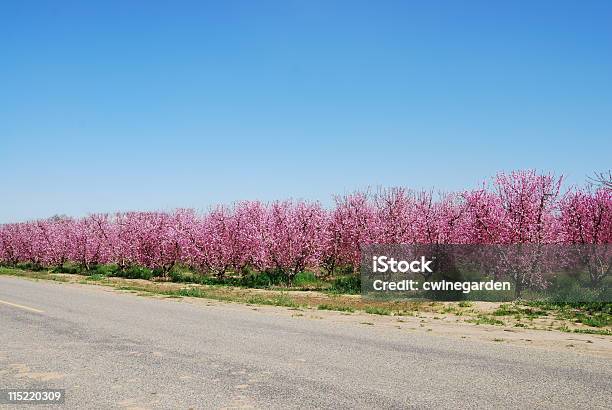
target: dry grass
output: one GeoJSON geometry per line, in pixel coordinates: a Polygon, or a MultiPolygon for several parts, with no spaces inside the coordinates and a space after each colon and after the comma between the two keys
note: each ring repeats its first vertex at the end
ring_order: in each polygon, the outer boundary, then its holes
{"type": "Polygon", "coordinates": [[[473,326],[500,326],[510,330],[525,329],[555,331],[570,333],[590,333],[604,335],[612,335],[612,326],[593,327],[576,320],[574,315],[560,315],[558,311],[527,308],[519,305],[489,302],[440,302],[418,301],[381,301],[365,299],[358,295],[344,295],[328,294],[316,291],[286,291],[242,288],[236,287],[149,281],[142,279],[129,279],[117,277],[93,276],[30,271],[10,268],[0,268],[0,274],[19,276],[35,280],[48,280],[111,287],[118,290],[132,292],[141,296],[173,298],[192,297],[256,305],[267,305],[310,308],[346,312],[362,312],[378,315],[402,317],[413,317],[424,322],[469,323],[473,326]]]}

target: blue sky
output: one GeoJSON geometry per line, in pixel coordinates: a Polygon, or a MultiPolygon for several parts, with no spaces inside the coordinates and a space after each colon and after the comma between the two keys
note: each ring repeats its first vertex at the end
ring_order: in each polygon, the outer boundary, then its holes
{"type": "Polygon", "coordinates": [[[566,174],[569,183],[581,183],[590,172],[610,169],[612,141],[612,2],[582,1],[469,2],[363,1],[107,1],[92,2],[74,1],[7,1],[0,3],[0,170],[3,199],[0,203],[0,223],[61,214],[76,215],[117,210],[197,208],[244,199],[310,198],[329,206],[333,194],[375,185],[454,190],[472,187],[498,171],[529,167],[566,174]]]}

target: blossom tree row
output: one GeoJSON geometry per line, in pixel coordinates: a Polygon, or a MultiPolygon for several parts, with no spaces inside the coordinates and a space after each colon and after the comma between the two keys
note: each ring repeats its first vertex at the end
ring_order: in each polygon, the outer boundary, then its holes
{"type": "MultiPolygon", "coordinates": [[[[343,267],[358,268],[362,246],[375,243],[444,244],[607,244],[612,242],[612,191],[606,188],[574,188],[561,192],[561,178],[532,171],[517,171],[507,174],[500,174],[489,183],[473,190],[435,195],[431,192],[396,188],[360,192],[336,197],[333,209],[324,209],[319,203],[303,201],[280,201],[269,203],[246,201],[229,206],[219,206],[204,214],[185,209],[168,212],[130,212],[110,214],[93,214],[83,218],[54,217],[49,219],[0,225],[0,262],[6,264],[28,263],[40,267],[55,267],[70,262],[87,269],[99,264],[116,264],[121,269],[139,265],[166,274],[177,264],[188,266],[199,272],[223,276],[229,273],[239,273],[247,269],[282,271],[289,279],[307,268],[326,276],[343,267]]],[[[594,275],[606,275],[599,269],[594,275]]]]}

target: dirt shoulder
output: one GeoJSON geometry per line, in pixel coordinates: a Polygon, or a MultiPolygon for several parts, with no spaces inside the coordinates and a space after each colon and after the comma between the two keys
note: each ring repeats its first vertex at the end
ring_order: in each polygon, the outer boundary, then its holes
{"type": "Polygon", "coordinates": [[[114,277],[90,277],[72,274],[57,274],[46,272],[34,272],[15,269],[0,268],[0,274],[18,276],[35,280],[51,280],[81,286],[96,286],[107,291],[132,293],[137,295],[199,305],[231,304],[233,309],[248,309],[267,314],[287,315],[298,320],[325,320],[359,326],[369,326],[391,328],[408,333],[423,332],[432,335],[491,343],[506,344],[557,351],[566,351],[612,358],[612,326],[595,322],[599,317],[587,317],[581,312],[530,307],[516,304],[507,304],[488,302],[386,302],[366,300],[357,295],[334,295],[313,291],[283,291],[165,282],[155,282],[139,279],[129,279],[114,277]],[[581,322],[594,323],[599,326],[591,326],[581,322]]]}

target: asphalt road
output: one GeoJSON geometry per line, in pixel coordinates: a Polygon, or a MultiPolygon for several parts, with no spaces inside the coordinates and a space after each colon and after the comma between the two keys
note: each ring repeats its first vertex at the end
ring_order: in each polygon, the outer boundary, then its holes
{"type": "Polygon", "coordinates": [[[66,388],[66,408],[466,408],[610,408],[612,404],[612,363],[609,359],[448,338],[388,330],[356,323],[340,324],[254,310],[247,306],[219,303],[209,306],[107,291],[94,287],[0,277],[0,388],[66,388]]]}

